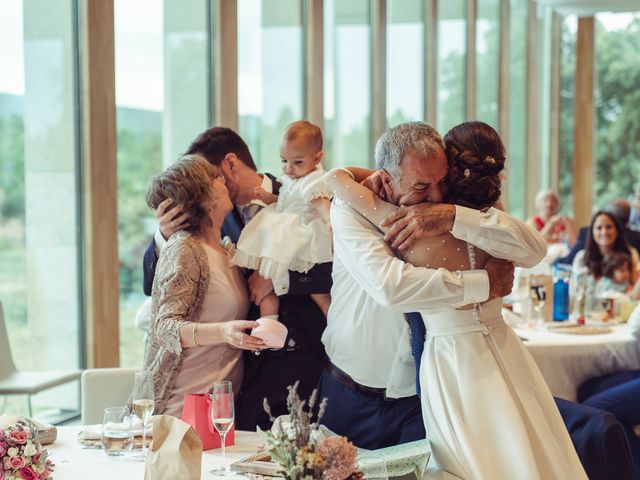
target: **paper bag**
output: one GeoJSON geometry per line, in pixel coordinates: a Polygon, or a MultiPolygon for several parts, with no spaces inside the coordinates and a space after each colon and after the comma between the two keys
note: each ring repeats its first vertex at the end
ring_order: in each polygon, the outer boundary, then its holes
{"type": "Polygon", "coordinates": [[[154,437],[146,459],[144,480],[153,480],[169,479],[176,480],[201,480],[202,444],[196,433],[189,425],[174,417],[167,415],[156,415],[153,424],[154,437]]]}
{"type": "MultiPolygon", "coordinates": [[[[221,440],[220,436],[212,424],[211,411],[211,400],[209,394],[186,394],[184,398],[183,409],[181,418],[185,422],[192,426],[198,435],[202,443],[203,450],[209,450],[221,447],[221,440]]],[[[234,435],[235,425],[228,432],[225,439],[225,446],[230,446],[234,445],[234,435]]]]}

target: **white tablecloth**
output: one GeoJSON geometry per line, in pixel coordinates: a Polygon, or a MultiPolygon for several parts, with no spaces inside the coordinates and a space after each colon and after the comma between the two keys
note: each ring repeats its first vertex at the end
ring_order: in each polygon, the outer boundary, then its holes
{"type": "Polygon", "coordinates": [[[590,378],[623,370],[640,369],[640,340],[631,336],[626,325],[612,326],[613,331],[607,334],[593,335],[577,335],[554,333],[552,329],[547,331],[539,331],[516,328],[516,334],[527,339],[524,343],[535,360],[550,388],[554,396],[574,401],[577,397],[577,389],[579,385],[590,378]]]}
{"type": "MultiPolygon", "coordinates": [[[[114,457],[108,456],[100,449],[88,449],[79,444],[76,437],[82,426],[58,427],[58,440],[53,444],[45,447],[49,451],[51,460],[55,463],[54,478],[64,480],[84,480],[88,478],[92,480],[110,480],[114,479],[139,480],[144,479],[144,463],[135,461],[126,456],[114,457]]],[[[235,445],[226,449],[227,461],[233,462],[257,452],[259,446],[257,433],[249,432],[235,432],[235,445]]],[[[202,479],[220,478],[208,472],[221,463],[221,449],[204,451],[202,461],[202,479]]],[[[242,478],[238,476],[234,478],[242,478]]]]}

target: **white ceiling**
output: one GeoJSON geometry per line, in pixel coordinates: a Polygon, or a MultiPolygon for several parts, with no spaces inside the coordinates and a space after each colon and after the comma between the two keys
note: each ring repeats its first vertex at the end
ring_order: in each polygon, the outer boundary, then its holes
{"type": "Polygon", "coordinates": [[[574,14],[580,16],[589,16],[601,12],[640,12],[640,0],[535,0],[539,3],[551,6],[561,14],[574,14]]]}

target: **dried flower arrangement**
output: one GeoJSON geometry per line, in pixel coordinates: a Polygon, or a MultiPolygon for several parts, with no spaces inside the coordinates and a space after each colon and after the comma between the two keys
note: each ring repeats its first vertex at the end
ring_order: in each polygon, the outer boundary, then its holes
{"type": "MultiPolygon", "coordinates": [[[[280,465],[283,476],[289,480],[361,480],[364,476],[356,469],[356,447],[343,436],[332,436],[318,439],[319,422],[323,415],[327,404],[326,397],[319,403],[317,416],[314,412],[317,400],[317,391],[314,390],[308,402],[301,400],[297,392],[298,382],[288,388],[287,406],[289,413],[289,422],[285,425],[281,422],[276,422],[275,427],[267,433],[267,448],[274,462],[280,465]]],[[[264,399],[264,408],[273,423],[277,420],[272,415],[267,399],[264,399]]]]}

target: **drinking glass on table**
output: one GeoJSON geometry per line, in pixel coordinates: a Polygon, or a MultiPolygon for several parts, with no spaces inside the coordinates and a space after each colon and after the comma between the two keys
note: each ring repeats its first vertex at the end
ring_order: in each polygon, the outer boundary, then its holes
{"type": "Polygon", "coordinates": [[[146,370],[143,370],[135,372],[133,392],[132,397],[133,411],[140,420],[142,424],[142,452],[134,457],[136,460],[145,461],[147,452],[146,441],[146,429],[147,423],[153,412],[155,404],[154,399],[154,392],[153,377],[151,372],[146,370]]]}
{"type": "Polygon", "coordinates": [[[365,479],[370,480],[388,480],[388,474],[386,466],[386,462],[382,457],[370,455],[365,455],[357,459],[357,467],[363,474],[365,479]]]}
{"type": "Polygon", "coordinates": [[[209,472],[218,475],[230,475],[233,473],[226,462],[225,453],[225,445],[226,435],[232,427],[234,422],[234,401],[232,385],[231,381],[214,382],[211,398],[212,409],[211,410],[212,423],[220,435],[222,447],[222,464],[209,472]]]}
{"type": "Polygon", "coordinates": [[[133,443],[133,436],[131,418],[127,407],[109,407],[104,409],[101,438],[102,447],[106,454],[112,456],[120,456],[131,450],[133,443]]]}
{"type": "Polygon", "coordinates": [[[530,324],[532,328],[542,329],[544,325],[544,317],[542,313],[542,310],[545,304],[546,298],[546,290],[545,285],[541,282],[536,284],[536,281],[532,280],[532,284],[530,286],[530,297],[534,311],[536,312],[536,318],[535,323],[530,324]]]}

